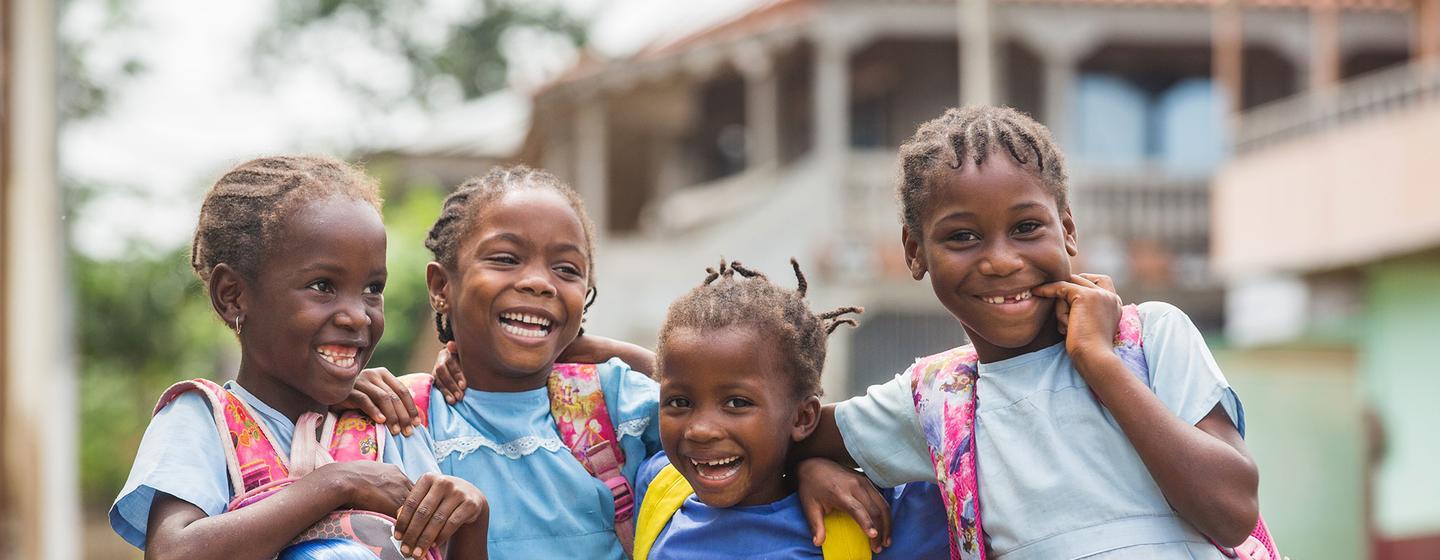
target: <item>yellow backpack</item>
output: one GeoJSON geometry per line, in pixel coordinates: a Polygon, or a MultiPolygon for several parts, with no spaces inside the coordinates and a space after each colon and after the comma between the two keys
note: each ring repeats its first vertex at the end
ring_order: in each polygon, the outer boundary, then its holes
{"type": "MultiPolygon", "coordinates": [[[[686,499],[694,493],[693,488],[672,465],[666,465],[651,482],[644,496],[636,526],[633,560],[647,560],[651,547],[670,520],[686,499]]],[[[859,526],[847,513],[837,511],[829,513],[824,519],[826,539],[822,546],[823,557],[828,560],[869,560],[871,556],[868,539],[859,526]]]]}

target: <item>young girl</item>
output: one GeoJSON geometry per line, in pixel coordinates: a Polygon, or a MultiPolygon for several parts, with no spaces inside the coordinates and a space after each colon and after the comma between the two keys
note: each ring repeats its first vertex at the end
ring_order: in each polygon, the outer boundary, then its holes
{"type": "Polygon", "coordinates": [[[1154,302],[1122,310],[1118,297],[1071,270],[1070,260],[1076,253],[1076,228],[1068,206],[1064,161],[1043,125],[1009,108],[970,107],[951,110],[922,126],[902,147],[903,180],[899,187],[906,261],[915,280],[928,277],[938,300],[961,323],[973,345],[921,359],[897,378],[826,411],[807,451],[860,466],[877,485],[888,486],[911,481],[939,481],[946,498],[956,558],[1088,558],[1222,558],[1210,539],[1226,547],[1241,544],[1256,526],[1258,472],[1241,439],[1245,422],[1240,404],[1188,317],[1171,305],[1154,302]]]}
{"type": "Polygon", "coordinates": [[[576,193],[549,173],[522,167],[498,169],[460,186],[447,200],[425,243],[436,259],[427,267],[427,282],[439,334],[463,367],[466,388],[450,406],[438,385],[423,392],[418,416],[424,421],[442,471],[476,483],[499,515],[489,527],[489,549],[496,558],[624,558],[625,552],[615,527],[632,519],[629,490],[640,462],[660,449],[657,425],[658,391],[656,383],[617,359],[592,366],[557,366],[556,358],[579,334],[588,293],[593,293],[593,228],[576,193]],[[618,471],[603,481],[587,470],[563,439],[566,429],[619,445],[605,449],[618,471]],[[565,410],[552,415],[552,389],[559,392],[571,374],[585,374],[598,381],[600,398],[574,400],[565,410]]]}
{"type": "MultiPolygon", "coordinates": [[[[842,315],[862,310],[848,307],[816,315],[804,300],[807,282],[792,258],[798,285],[798,290],[785,290],[737,262],[711,270],[704,283],[672,304],[659,337],[660,435],[665,451],[641,465],[638,492],[642,498],[635,553],[637,560],[664,558],[822,558],[822,549],[816,548],[798,498],[794,477],[784,475],[791,446],[815,429],[820,413],[820,381],[828,334],[841,324],[856,324],[842,315]]],[[[934,484],[915,484],[884,491],[884,504],[895,521],[894,545],[879,556],[894,558],[932,558],[948,552],[943,506],[934,484]]],[[[852,520],[851,538],[840,547],[845,532],[829,531],[823,557],[861,558],[871,547],[852,520]]]]}
{"type": "Polygon", "coordinates": [[[235,380],[222,388],[201,380],[180,384],[166,395],[144,435],[131,474],[109,513],[112,528],[151,558],[273,558],[302,532],[339,508],[375,512],[397,518],[395,532],[403,554],[417,556],[454,535],[453,552],[464,557],[485,557],[484,534],[488,511],[484,497],[473,485],[454,477],[439,475],[425,438],[361,440],[362,453],[374,454],[378,442],[380,461],[333,462],[316,440],[319,419],[328,406],[344,400],[384,330],[382,291],[386,280],[385,239],[376,184],[358,171],[334,159],[314,157],[270,157],[246,162],[227,173],[207,192],[195,237],[191,262],[220,318],[232,327],[240,343],[241,361],[235,380]],[[227,512],[231,499],[263,483],[281,484],[288,474],[299,478],[267,498],[227,512]],[[237,460],[237,449],[257,450],[258,461],[237,460]],[[223,415],[213,413],[207,395],[226,405],[223,415]],[[296,474],[302,463],[314,468],[307,475],[296,474]]]}

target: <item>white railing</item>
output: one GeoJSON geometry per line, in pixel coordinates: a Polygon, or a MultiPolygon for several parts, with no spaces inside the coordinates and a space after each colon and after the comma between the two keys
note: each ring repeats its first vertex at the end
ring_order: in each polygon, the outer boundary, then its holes
{"type": "Polygon", "coordinates": [[[1418,104],[1440,102],[1440,65],[1417,62],[1384,69],[1345,81],[1329,90],[1312,90],[1258,107],[1241,115],[1235,145],[1237,153],[1245,153],[1295,137],[1327,129],[1345,123],[1402,110],[1418,104]]]}

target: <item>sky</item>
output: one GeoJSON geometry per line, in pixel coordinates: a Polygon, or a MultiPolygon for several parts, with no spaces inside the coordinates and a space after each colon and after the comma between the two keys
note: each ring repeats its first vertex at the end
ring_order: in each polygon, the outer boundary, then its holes
{"type": "MultiPolygon", "coordinates": [[[[528,113],[528,91],[574,62],[577,51],[552,37],[520,32],[505,41],[506,54],[512,59],[511,89],[470,105],[442,102],[432,113],[410,101],[377,110],[337,81],[337,74],[392,92],[403,92],[406,69],[392,54],[381,52],[339,25],[307,34],[292,47],[303,53],[329,53],[322,62],[262,75],[256,72],[251,50],[257,33],[275,19],[275,0],[206,3],[202,10],[191,0],[136,0],[129,24],[108,32],[104,0],[72,0],[60,20],[60,34],[86,44],[85,65],[104,82],[117,75],[124,60],[139,60],[146,70],[111,89],[104,113],[65,125],[60,134],[60,172],[75,182],[97,187],[98,198],[73,222],[73,242],[79,251],[97,258],[118,258],[133,244],[170,249],[189,241],[205,186],[228,167],[259,155],[288,152],[351,153],[364,148],[412,145],[435,135],[455,135],[457,115],[492,114],[493,128],[476,132],[506,138],[522,137],[528,113]]],[[[650,43],[670,39],[737,15],[767,0],[550,0],[591,22],[591,48],[605,57],[623,57],[650,43]]],[[[466,0],[427,0],[427,13],[417,24],[442,34],[446,23],[477,3],[466,0]]]]}

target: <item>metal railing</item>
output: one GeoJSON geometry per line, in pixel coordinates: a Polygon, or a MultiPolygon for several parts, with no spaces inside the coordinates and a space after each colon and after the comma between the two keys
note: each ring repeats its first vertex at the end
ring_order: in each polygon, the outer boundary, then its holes
{"type": "Polygon", "coordinates": [[[1235,145],[1237,155],[1253,151],[1288,139],[1321,131],[1346,123],[1395,112],[1420,104],[1440,102],[1440,64],[1416,62],[1380,70],[1345,81],[1330,89],[1309,91],[1258,107],[1241,115],[1235,145]]]}

